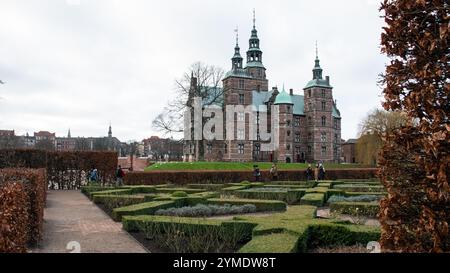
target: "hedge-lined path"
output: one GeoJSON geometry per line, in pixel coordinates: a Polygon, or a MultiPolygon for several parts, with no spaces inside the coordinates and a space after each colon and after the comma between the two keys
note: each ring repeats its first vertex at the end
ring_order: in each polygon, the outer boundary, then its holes
{"type": "Polygon", "coordinates": [[[32,250],[32,252],[49,253],[68,253],[74,251],[74,248],[67,249],[69,243],[76,247],[77,243],[72,242],[78,242],[82,253],[145,253],[146,251],[142,245],[126,232],[122,228],[121,223],[115,222],[85,196],[78,191],[49,191],[47,197],[47,204],[44,214],[44,237],[38,248],[32,250]]]}

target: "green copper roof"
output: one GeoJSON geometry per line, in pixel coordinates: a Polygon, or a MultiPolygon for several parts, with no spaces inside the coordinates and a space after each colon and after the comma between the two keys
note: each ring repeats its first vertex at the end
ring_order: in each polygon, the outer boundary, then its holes
{"type": "Polygon", "coordinates": [[[337,108],[335,104],[333,102],[332,116],[335,118],[341,118],[340,113],[340,112],[337,108]]]}
{"type": "Polygon", "coordinates": [[[254,67],[265,68],[263,64],[260,62],[254,61],[252,62],[247,62],[246,67],[254,67]]]}
{"type": "Polygon", "coordinates": [[[306,89],[314,87],[320,87],[329,88],[333,88],[326,80],[322,79],[314,79],[310,81],[309,81],[307,85],[303,88],[306,89]]]}
{"type": "Polygon", "coordinates": [[[233,77],[248,78],[252,78],[252,76],[248,74],[246,70],[244,69],[233,69],[225,74],[224,79],[228,78],[229,77],[233,77]]]}
{"type": "MultiPolygon", "coordinates": [[[[259,107],[261,105],[267,105],[267,103],[272,96],[273,92],[274,91],[263,91],[257,92],[259,91],[253,91],[252,94],[253,102],[252,102],[255,107],[259,107]]],[[[293,105],[293,114],[296,115],[304,115],[304,96],[300,95],[293,95],[291,96],[289,95],[293,105]]]]}
{"type": "Polygon", "coordinates": [[[293,104],[291,97],[283,88],[283,91],[278,94],[276,98],[274,103],[275,105],[284,104],[293,104]]]}

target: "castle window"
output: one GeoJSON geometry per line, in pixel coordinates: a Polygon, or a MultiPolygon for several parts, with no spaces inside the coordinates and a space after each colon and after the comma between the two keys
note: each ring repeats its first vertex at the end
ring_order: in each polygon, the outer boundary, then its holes
{"type": "Polygon", "coordinates": [[[238,122],[239,121],[245,121],[245,113],[243,112],[239,112],[237,115],[238,122]]]}
{"type": "Polygon", "coordinates": [[[300,142],[301,141],[300,137],[300,133],[296,133],[295,136],[295,142],[300,142]]]}
{"type": "Polygon", "coordinates": [[[244,154],[244,144],[238,144],[238,153],[240,154],[244,154]]]}
{"type": "Polygon", "coordinates": [[[322,142],[326,142],[327,140],[327,136],[326,132],[322,132],[321,135],[321,140],[322,142]]]}
{"type": "Polygon", "coordinates": [[[321,117],[321,122],[322,126],[326,126],[326,117],[324,116],[321,117]]]}
{"type": "MultiPolygon", "coordinates": [[[[257,91],[259,92],[261,90],[261,86],[259,85],[257,85],[257,91]]],[[[258,71],[260,72],[259,69],[258,71]]]]}
{"type": "Polygon", "coordinates": [[[255,146],[255,154],[258,155],[260,154],[260,146],[261,145],[257,144],[255,146]]]}
{"type": "Polygon", "coordinates": [[[312,139],[312,133],[308,133],[308,141],[311,141],[312,139]]]}
{"type": "Polygon", "coordinates": [[[239,87],[240,89],[244,89],[244,81],[245,80],[241,79],[239,81],[239,87]]]}
{"type": "Polygon", "coordinates": [[[244,104],[244,100],[245,98],[244,94],[239,94],[239,104],[244,104]]]}
{"type": "Polygon", "coordinates": [[[259,76],[261,76],[261,70],[258,69],[257,74],[259,76]]]}
{"type": "Polygon", "coordinates": [[[212,153],[212,145],[213,144],[209,143],[207,145],[207,153],[210,154],[212,153]]]}
{"type": "Polygon", "coordinates": [[[326,102],[324,101],[322,102],[321,103],[322,107],[322,111],[325,111],[326,109],[326,102]]]}
{"type": "Polygon", "coordinates": [[[289,120],[286,121],[287,126],[290,126],[291,125],[291,121],[289,120]]]}
{"type": "Polygon", "coordinates": [[[308,118],[308,125],[312,125],[312,119],[309,115],[308,118]]]}
{"type": "Polygon", "coordinates": [[[308,97],[311,97],[311,89],[309,89],[308,92],[308,97]]]}
{"type": "Polygon", "coordinates": [[[291,107],[289,105],[287,108],[287,112],[290,113],[291,111],[291,107]]]}
{"type": "Polygon", "coordinates": [[[335,143],[338,143],[338,134],[335,134],[335,138],[334,136],[335,140],[335,143]]]}
{"type": "Polygon", "coordinates": [[[310,155],[312,154],[312,148],[313,147],[309,146],[307,148],[307,154],[310,155]]]}
{"type": "Polygon", "coordinates": [[[288,138],[289,137],[291,133],[288,129],[287,134],[288,138]]]}
{"type": "Polygon", "coordinates": [[[237,136],[238,140],[244,140],[245,138],[245,133],[244,129],[238,129],[238,133],[237,136]]]}
{"type": "Polygon", "coordinates": [[[323,99],[324,98],[326,97],[325,89],[321,89],[321,93],[323,99]]]}
{"type": "Polygon", "coordinates": [[[224,146],[224,153],[227,154],[228,152],[228,146],[226,143],[224,146]]]}
{"type": "Polygon", "coordinates": [[[309,102],[308,105],[308,110],[311,111],[313,110],[313,107],[311,102],[309,102]]]}
{"type": "Polygon", "coordinates": [[[289,144],[287,144],[286,148],[289,152],[290,151],[291,145],[289,144]]]}
{"type": "Polygon", "coordinates": [[[294,126],[295,126],[299,127],[300,125],[300,118],[296,117],[298,118],[295,118],[294,122],[294,126]]]}
{"type": "Polygon", "coordinates": [[[322,146],[321,149],[321,154],[322,156],[326,156],[327,152],[327,147],[326,146],[322,146]]]}

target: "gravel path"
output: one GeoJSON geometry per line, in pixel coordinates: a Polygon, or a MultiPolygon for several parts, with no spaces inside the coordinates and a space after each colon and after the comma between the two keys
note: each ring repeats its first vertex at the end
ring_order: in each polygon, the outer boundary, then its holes
{"type": "Polygon", "coordinates": [[[79,191],[49,191],[47,197],[47,206],[44,213],[44,237],[38,248],[32,249],[31,252],[48,253],[68,253],[72,252],[93,253],[145,253],[146,251],[135,239],[122,229],[122,224],[119,222],[115,222],[79,191]]]}

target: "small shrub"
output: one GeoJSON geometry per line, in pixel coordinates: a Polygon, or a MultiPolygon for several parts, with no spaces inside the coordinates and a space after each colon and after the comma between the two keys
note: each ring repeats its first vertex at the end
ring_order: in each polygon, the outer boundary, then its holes
{"type": "Polygon", "coordinates": [[[184,191],[176,191],[172,193],[172,197],[186,197],[189,195],[184,191]]]}
{"type": "Polygon", "coordinates": [[[225,215],[240,214],[251,213],[256,212],[256,206],[251,204],[239,205],[232,205],[226,204],[221,206],[219,205],[213,205],[197,204],[196,206],[190,207],[172,208],[159,210],[154,214],[159,215],[173,216],[184,217],[207,217],[221,215],[225,215]]]}
{"type": "Polygon", "coordinates": [[[367,195],[351,196],[347,197],[340,195],[334,195],[329,198],[327,202],[329,203],[342,202],[368,202],[379,201],[382,197],[383,196],[377,195],[367,195]]]}

